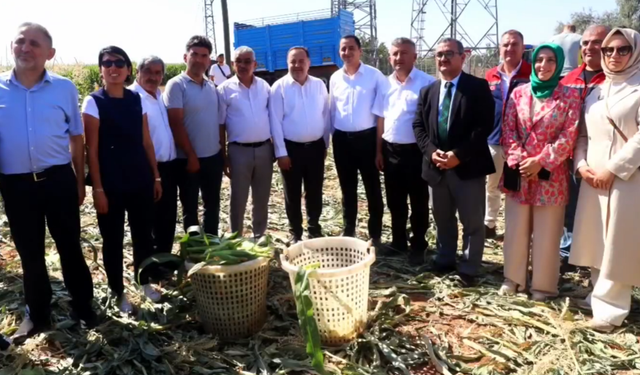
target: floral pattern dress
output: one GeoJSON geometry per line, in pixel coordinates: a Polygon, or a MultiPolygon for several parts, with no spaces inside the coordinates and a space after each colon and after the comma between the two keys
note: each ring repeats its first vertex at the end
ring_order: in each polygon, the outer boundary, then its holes
{"type": "Polygon", "coordinates": [[[540,156],[540,164],[551,173],[548,181],[538,179],[537,181],[522,179],[520,191],[516,192],[505,189],[503,185],[504,175],[501,179],[500,185],[505,194],[521,204],[539,206],[562,206],[568,204],[569,178],[569,169],[565,159],[570,157],[577,138],[581,107],[581,102],[578,90],[559,84],[550,97],[533,106],[532,100],[536,100],[531,93],[531,83],[517,87],[513,92],[508,102],[502,127],[502,136],[501,143],[504,148],[508,165],[512,168],[529,157],[540,156]]]}

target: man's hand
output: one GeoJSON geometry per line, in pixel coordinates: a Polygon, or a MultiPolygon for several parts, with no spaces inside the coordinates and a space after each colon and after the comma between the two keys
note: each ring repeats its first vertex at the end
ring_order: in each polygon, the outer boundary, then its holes
{"type": "Polygon", "coordinates": [[[578,172],[584,181],[590,186],[597,189],[597,187],[595,183],[596,172],[591,167],[587,166],[583,166],[578,169],[578,172]]]}
{"type": "Polygon", "coordinates": [[[378,170],[381,172],[384,170],[384,159],[383,155],[381,151],[378,151],[376,155],[375,163],[378,170]]]}
{"type": "Polygon", "coordinates": [[[190,156],[192,157],[188,157],[186,169],[188,173],[196,173],[200,170],[200,166],[198,158],[195,156],[190,156]]]}
{"type": "Polygon", "coordinates": [[[93,199],[94,197],[94,206],[98,214],[107,214],[109,209],[108,208],[108,201],[104,191],[101,190],[97,191],[94,190],[93,199]]]}
{"type": "Polygon", "coordinates": [[[86,187],[84,183],[80,184],[79,182],[78,185],[78,203],[80,207],[83,203],[86,197],[86,187]]]}
{"type": "Polygon", "coordinates": [[[438,168],[443,169],[447,169],[446,166],[447,161],[445,153],[441,150],[437,149],[432,155],[432,161],[438,168]]]}
{"type": "Polygon", "coordinates": [[[460,162],[456,155],[451,151],[444,153],[446,161],[446,169],[450,169],[454,168],[460,164],[460,162]]]}
{"type": "Polygon", "coordinates": [[[596,188],[604,190],[609,190],[615,178],[615,176],[612,172],[605,168],[604,168],[595,174],[594,183],[596,188]]]}
{"type": "Polygon", "coordinates": [[[282,156],[277,159],[278,165],[279,168],[284,171],[289,171],[291,168],[292,167],[291,160],[288,156],[282,156]]]}
{"type": "Polygon", "coordinates": [[[155,181],[154,188],[154,202],[158,202],[161,199],[163,191],[162,189],[162,185],[161,181],[155,181]]]}
{"type": "Polygon", "coordinates": [[[537,157],[531,157],[524,160],[520,165],[520,172],[523,177],[530,179],[534,176],[538,174],[542,167],[537,157]]]}

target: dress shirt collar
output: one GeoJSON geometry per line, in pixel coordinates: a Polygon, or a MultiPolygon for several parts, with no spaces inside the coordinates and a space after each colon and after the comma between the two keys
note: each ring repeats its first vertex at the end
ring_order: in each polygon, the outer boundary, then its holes
{"type": "MultiPolygon", "coordinates": [[[[358,69],[354,75],[352,76],[355,76],[359,74],[364,74],[365,64],[361,61],[360,60],[360,65],[358,69]]],[[[350,76],[348,72],[347,73],[346,63],[342,69],[344,75],[349,76],[350,76]]]]}
{"type": "MultiPolygon", "coordinates": [[[[186,72],[186,71],[182,73],[182,75],[194,83],[199,84],[199,83],[189,76],[186,72]]],[[[206,82],[207,83],[211,81],[206,77],[203,74],[203,86],[206,82]]]]}
{"type": "Polygon", "coordinates": [[[296,85],[300,86],[301,87],[305,86],[309,81],[309,76],[307,76],[307,78],[304,84],[301,84],[296,81],[292,76],[291,74],[287,74],[285,77],[285,83],[286,83],[291,86],[296,85]]]}
{"type": "Polygon", "coordinates": [[[237,75],[234,75],[233,77],[228,80],[231,81],[236,84],[246,88],[249,89],[257,85],[257,78],[254,74],[252,82],[250,86],[251,87],[246,87],[239,79],[237,75]]]}
{"type": "MultiPolygon", "coordinates": [[[[137,81],[134,81],[134,82],[129,88],[139,93],[139,94],[154,97],[148,93],[137,81]]],[[[161,98],[162,93],[158,88],[154,99],[159,100],[159,98],[161,98]]]]}
{"type": "MultiPolygon", "coordinates": [[[[498,73],[502,76],[506,76],[507,74],[508,73],[504,72],[504,62],[500,64],[500,65],[498,68],[498,73]]],[[[521,60],[517,67],[508,77],[511,77],[517,74],[519,71],[522,65],[522,60],[521,60]]]]}
{"type": "Polygon", "coordinates": [[[462,74],[462,71],[459,75],[452,80],[450,81],[448,81],[444,79],[442,79],[442,86],[443,88],[446,82],[451,82],[454,87],[457,87],[458,83],[459,80],[462,74]]]}
{"type": "MultiPolygon", "coordinates": [[[[7,83],[11,83],[22,86],[22,85],[18,80],[15,74],[15,69],[16,68],[12,69],[10,75],[7,75],[4,77],[7,83]]],[[[36,86],[44,82],[52,82],[51,76],[49,74],[47,70],[45,70],[44,75],[42,81],[37,84],[36,86]]]]}
{"type": "Polygon", "coordinates": [[[419,70],[414,67],[413,66],[409,74],[405,80],[405,82],[400,82],[398,78],[397,77],[397,72],[392,73],[394,79],[399,85],[408,84],[406,83],[410,80],[413,81],[416,79],[417,71],[419,70]]]}

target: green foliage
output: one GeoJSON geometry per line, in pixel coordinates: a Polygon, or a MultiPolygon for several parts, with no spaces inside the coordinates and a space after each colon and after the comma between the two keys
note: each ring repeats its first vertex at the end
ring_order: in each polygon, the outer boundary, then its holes
{"type": "Polygon", "coordinates": [[[182,63],[183,64],[168,64],[165,69],[165,76],[162,85],[166,85],[167,82],[172,78],[180,74],[184,71],[186,71],[186,64],[182,63]]]}
{"type": "Polygon", "coordinates": [[[314,269],[318,268],[320,264],[316,264],[300,268],[295,277],[295,282],[294,295],[299,323],[302,333],[306,343],[306,352],[311,357],[312,365],[317,372],[321,374],[325,373],[323,353],[321,347],[320,337],[316,321],[315,322],[313,303],[311,298],[311,294],[309,278],[309,273],[314,269]]]}
{"type": "MultiPolygon", "coordinates": [[[[616,0],[617,8],[612,11],[607,11],[603,13],[598,13],[591,9],[584,9],[578,12],[572,13],[570,19],[570,23],[575,25],[578,33],[583,33],[585,29],[591,25],[598,24],[602,24],[614,27],[625,26],[640,31],[640,2],[637,0],[616,0]]],[[[559,22],[556,27],[555,32],[561,33],[565,23],[559,22]]]]}

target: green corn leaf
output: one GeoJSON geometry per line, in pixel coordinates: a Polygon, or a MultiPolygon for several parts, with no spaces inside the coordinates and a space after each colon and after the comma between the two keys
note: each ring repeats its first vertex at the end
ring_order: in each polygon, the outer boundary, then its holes
{"type": "Polygon", "coordinates": [[[323,354],[320,343],[320,337],[316,321],[314,316],[313,304],[310,295],[309,270],[301,266],[295,277],[295,285],[294,296],[296,303],[296,307],[300,325],[306,345],[306,352],[311,357],[312,365],[320,374],[325,374],[323,354]]]}

